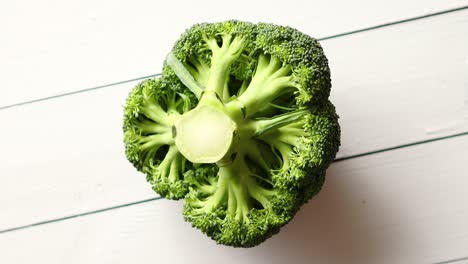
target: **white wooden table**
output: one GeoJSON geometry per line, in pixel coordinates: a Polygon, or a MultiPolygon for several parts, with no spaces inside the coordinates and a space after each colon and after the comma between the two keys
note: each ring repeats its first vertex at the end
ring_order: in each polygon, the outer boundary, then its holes
{"type": "Polygon", "coordinates": [[[218,1],[90,1],[17,1],[0,2],[0,263],[299,263],[468,263],[468,1],[405,0],[383,1],[324,1],[258,1],[238,0],[228,4],[218,1]],[[329,59],[333,77],[332,99],[341,117],[342,145],[336,161],[330,168],[323,191],[300,210],[297,216],[280,233],[259,246],[251,249],[235,249],[218,245],[182,220],[181,203],[160,199],[124,157],[121,128],[122,105],[130,89],[141,80],[158,73],[165,55],[181,32],[193,23],[233,19],[261,21],[293,26],[319,39],[329,59]]]}

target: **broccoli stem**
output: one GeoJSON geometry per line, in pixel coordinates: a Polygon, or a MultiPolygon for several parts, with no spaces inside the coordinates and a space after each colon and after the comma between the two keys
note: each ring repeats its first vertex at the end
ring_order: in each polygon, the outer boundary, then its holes
{"type": "Polygon", "coordinates": [[[242,102],[246,108],[246,116],[249,117],[255,114],[265,106],[276,98],[297,88],[292,76],[290,68],[282,65],[280,60],[274,56],[269,56],[261,54],[259,58],[256,71],[249,85],[243,93],[237,99],[242,102]]]}
{"type": "Polygon", "coordinates": [[[170,180],[174,182],[175,181],[179,179],[178,157],[179,153],[177,149],[177,148],[173,146],[174,145],[170,146],[168,151],[164,159],[158,168],[161,172],[162,179],[168,178],[170,180]]]}
{"type": "Polygon", "coordinates": [[[182,62],[181,63],[171,51],[166,58],[166,63],[170,66],[176,75],[187,88],[199,99],[204,89],[192,76],[190,72],[185,67],[182,62]]]}
{"type": "Polygon", "coordinates": [[[195,204],[199,207],[198,211],[203,214],[211,212],[222,206],[226,206],[226,217],[232,218],[245,223],[249,222],[248,214],[254,207],[252,198],[259,202],[263,208],[256,208],[258,209],[269,208],[269,200],[276,193],[261,186],[256,182],[255,177],[247,165],[245,157],[247,153],[239,153],[231,164],[221,167],[218,173],[218,180],[215,184],[215,188],[214,193],[205,200],[200,200],[195,204]]]}
{"type": "Polygon", "coordinates": [[[251,124],[253,128],[256,137],[268,132],[276,128],[282,127],[297,121],[302,118],[307,111],[305,110],[296,111],[287,113],[279,115],[269,118],[265,118],[253,120],[251,124]]]}
{"type": "Polygon", "coordinates": [[[247,214],[252,207],[251,201],[247,191],[246,186],[250,172],[245,162],[245,160],[242,154],[238,154],[233,162],[226,166],[221,167],[218,174],[219,178],[218,184],[218,188],[221,186],[220,190],[228,193],[224,197],[228,198],[227,205],[227,216],[240,220],[247,219],[247,214]],[[224,188],[224,186],[228,186],[228,188],[224,188]]]}
{"type": "Polygon", "coordinates": [[[281,168],[285,169],[288,168],[289,168],[291,162],[290,161],[290,157],[289,155],[292,151],[292,146],[282,142],[277,142],[272,144],[272,146],[278,150],[280,152],[282,161],[281,168]]]}
{"type": "Polygon", "coordinates": [[[163,134],[156,134],[148,136],[141,136],[140,140],[141,144],[140,146],[141,150],[148,150],[158,148],[164,145],[169,145],[174,143],[174,139],[173,139],[171,134],[169,133],[165,133],[163,134]]]}
{"type": "Polygon", "coordinates": [[[190,65],[185,64],[185,66],[189,72],[198,83],[203,87],[205,87],[208,80],[210,67],[204,60],[197,58],[193,58],[195,59],[189,59],[189,61],[190,65]]]}
{"type": "Polygon", "coordinates": [[[233,134],[236,128],[236,124],[223,112],[213,106],[214,103],[210,104],[209,101],[205,101],[194,109],[181,116],[175,123],[176,133],[175,142],[177,147],[184,157],[194,163],[214,163],[220,161],[226,154],[230,148],[233,140],[233,134]]]}
{"type": "Polygon", "coordinates": [[[229,79],[229,68],[231,65],[241,54],[245,45],[244,39],[238,37],[234,37],[230,35],[223,35],[221,48],[215,39],[209,39],[205,37],[205,41],[212,52],[211,65],[207,84],[206,91],[213,91],[221,97],[224,101],[228,100],[230,96],[227,88],[227,84],[229,79]]]}
{"type": "Polygon", "coordinates": [[[289,154],[292,152],[294,144],[298,138],[297,136],[290,136],[280,131],[276,130],[277,131],[266,133],[257,138],[270,145],[272,152],[277,155],[275,149],[280,153],[280,157],[277,157],[282,161],[281,168],[288,168],[290,164],[290,159],[289,154]]]}
{"type": "Polygon", "coordinates": [[[154,121],[154,122],[168,126],[172,125],[170,121],[171,119],[167,113],[163,110],[159,104],[145,104],[147,105],[141,107],[141,113],[145,115],[148,118],[154,121]]]}
{"type": "Polygon", "coordinates": [[[198,69],[194,69],[191,67],[186,67],[172,52],[166,57],[166,62],[185,86],[194,93],[197,98],[200,98],[204,92],[215,92],[223,101],[227,101],[230,97],[228,85],[229,77],[229,68],[234,61],[241,55],[244,45],[244,40],[238,37],[233,37],[230,35],[224,35],[222,38],[222,45],[220,47],[215,39],[209,39],[205,37],[205,41],[212,52],[211,65],[206,77],[207,65],[202,62],[196,63],[189,61],[198,69]],[[206,84],[206,88],[194,79],[197,77],[202,80],[207,79],[206,84]]]}
{"type": "Polygon", "coordinates": [[[130,138],[128,138],[129,142],[133,142],[138,148],[140,152],[137,156],[133,156],[135,160],[140,160],[145,162],[152,158],[161,147],[165,145],[173,145],[174,141],[172,137],[171,133],[167,132],[168,133],[156,134],[147,136],[135,134],[130,138]]]}
{"type": "Polygon", "coordinates": [[[200,212],[202,213],[206,213],[214,211],[217,208],[221,206],[221,204],[225,202],[229,194],[228,191],[229,186],[229,182],[226,177],[222,177],[220,176],[218,180],[214,194],[210,196],[207,200],[198,202],[198,206],[200,206],[200,212]]]}
{"type": "MultiPolygon", "coordinates": [[[[242,55],[244,44],[242,39],[228,35],[222,37],[222,45],[215,39],[205,39],[207,46],[212,52],[211,65],[191,60],[185,65],[172,54],[168,55],[167,63],[179,78],[199,99],[198,106],[180,116],[175,122],[175,144],[181,155],[193,163],[216,163],[219,167],[218,177],[212,182],[197,185],[198,195],[193,204],[199,214],[205,215],[225,207],[225,216],[243,223],[249,223],[249,213],[254,209],[263,210],[271,210],[270,200],[276,195],[275,191],[269,189],[265,186],[273,187],[271,175],[275,170],[289,169],[291,162],[291,154],[300,137],[305,136],[300,119],[309,111],[275,106],[270,103],[282,95],[298,89],[289,66],[284,66],[276,56],[260,55],[256,69],[251,81],[243,81],[237,92],[238,99],[232,100],[228,86],[231,64],[242,55]],[[270,118],[254,119],[255,114],[266,109],[270,107],[276,111],[287,112],[270,118]],[[270,145],[273,153],[266,160],[255,140],[260,140],[270,145]]],[[[171,179],[179,175],[171,172],[179,171],[179,164],[176,157],[174,162],[162,167],[167,169],[171,179]]]]}
{"type": "Polygon", "coordinates": [[[206,90],[209,91],[213,91],[218,94],[224,101],[228,95],[225,95],[225,88],[227,84],[229,75],[228,76],[229,71],[226,69],[231,65],[227,65],[227,62],[220,58],[218,58],[213,55],[213,59],[206,90]]]}
{"type": "Polygon", "coordinates": [[[138,125],[138,129],[141,130],[142,133],[151,134],[162,134],[167,133],[171,131],[171,128],[168,126],[163,125],[155,123],[150,121],[145,120],[137,123],[138,125]]]}
{"type": "Polygon", "coordinates": [[[275,195],[275,192],[271,190],[268,190],[262,187],[258,184],[252,179],[250,179],[249,178],[250,182],[247,186],[248,188],[248,193],[256,200],[261,204],[263,208],[270,208],[270,201],[269,199],[275,195]]]}

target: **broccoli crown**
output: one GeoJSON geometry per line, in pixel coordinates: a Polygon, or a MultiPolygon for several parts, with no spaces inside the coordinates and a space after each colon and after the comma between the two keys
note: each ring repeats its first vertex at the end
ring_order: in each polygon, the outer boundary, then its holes
{"type": "Polygon", "coordinates": [[[182,34],[165,61],[161,78],[147,80],[136,86],[128,97],[124,113],[124,139],[127,157],[138,170],[144,173],[156,192],[169,199],[185,198],[183,214],[186,220],[220,244],[238,247],[251,247],[259,244],[274,234],[293,217],[300,207],[320,190],[325,178],[325,172],[337,153],[340,143],[340,129],[335,108],[328,99],[331,85],[328,63],[322,49],[317,41],[293,28],[263,23],[256,24],[238,21],[196,24],[182,34]]]}

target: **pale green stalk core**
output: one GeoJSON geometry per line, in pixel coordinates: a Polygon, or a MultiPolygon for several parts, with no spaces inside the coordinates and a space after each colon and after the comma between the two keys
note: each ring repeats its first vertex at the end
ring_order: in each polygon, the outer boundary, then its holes
{"type": "Polygon", "coordinates": [[[185,156],[188,160],[194,163],[214,163],[222,159],[226,154],[231,146],[233,136],[236,126],[234,122],[225,114],[217,109],[209,105],[202,105],[181,116],[175,123],[176,132],[175,139],[175,143],[181,154],[185,156]]]}

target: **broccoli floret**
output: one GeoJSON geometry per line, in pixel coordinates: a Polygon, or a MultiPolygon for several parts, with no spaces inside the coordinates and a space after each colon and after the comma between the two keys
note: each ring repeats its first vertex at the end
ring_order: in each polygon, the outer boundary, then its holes
{"type": "Polygon", "coordinates": [[[124,112],[124,138],[127,159],[140,171],[147,175],[147,179],[152,185],[154,190],[167,198],[174,199],[179,199],[184,197],[188,190],[187,184],[183,180],[183,173],[192,169],[193,165],[182,156],[175,145],[173,135],[173,123],[180,117],[181,113],[187,112],[196,102],[193,94],[178,93],[161,79],[151,79],[143,82],[136,86],[128,97],[124,112]]]}
{"type": "Polygon", "coordinates": [[[175,199],[185,198],[183,214],[186,220],[220,244],[238,247],[251,247],[259,244],[277,232],[290,221],[302,205],[319,192],[324,181],[326,170],[335,157],[340,144],[340,129],[335,108],[328,99],[331,87],[330,74],[327,60],[318,42],[314,39],[292,28],[263,23],[257,24],[238,21],[227,21],[219,23],[205,23],[195,25],[182,34],[165,60],[162,76],[158,79],[147,80],[136,87],[129,96],[125,109],[124,128],[127,158],[141,171],[146,174],[155,191],[166,198],[175,199]]]}

